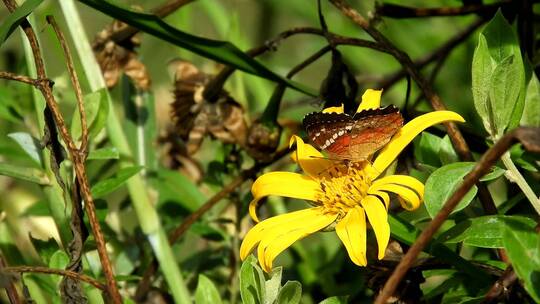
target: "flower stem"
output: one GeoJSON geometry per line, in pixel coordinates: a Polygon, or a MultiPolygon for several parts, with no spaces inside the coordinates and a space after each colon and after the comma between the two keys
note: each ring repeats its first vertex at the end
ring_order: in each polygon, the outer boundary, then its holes
{"type": "Polygon", "coordinates": [[[536,212],[540,215],[540,199],[536,197],[535,193],[533,191],[525,179],[518,170],[511,158],[508,152],[501,157],[503,163],[508,170],[506,176],[511,182],[515,182],[525,195],[532,205],[536,212]]]}

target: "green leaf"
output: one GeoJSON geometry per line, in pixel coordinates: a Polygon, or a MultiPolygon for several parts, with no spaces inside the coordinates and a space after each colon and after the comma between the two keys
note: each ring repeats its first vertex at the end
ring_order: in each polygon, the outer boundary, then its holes
{"type": "Polygon", "coordinates": [[[243,263],[240,270],[240,292],[243,304],[256,304],[263,303],[263,299],[265,298],[265,284],[264,275],[261,268],[257,265],[257,261],[254,256],[250,255],[243,263]]]}
{"type": "Polygon", "coordinates": [[[347,298],[348,300],[348,296],[335,296],[326,299],[318,303],[321,304],[346,304],[348,303],[347,298]]]}
{"type": "Polygon", "coordinates": [[[174,202],[189,211],[192,212],[196,210],[206,201],[206,197],[199,190],[196,184],[184,175],[176,171],[164,169],[161,169],[156,172],[156,175],[150,178],[152,186],[156,188],[160,193],[159,202],[160,205],[166,202],[174,202]]]}
{"type": "Polygon", "coordinates": [[[271,273],[270,274],[270,279],[265,282],[265,288],[266,292],[265,296],[264,301],[265,304],[270,304],[274,303],[278,296],[281,286],[282,273],[283,267],[275,267],[277,268],[273,268],[271,273]]]}
{"type": "Polygon", "coordinates": [[[59,250],[59,246],[57,243],[54,239],[55,238],[49,238],[48,240],[44,241],[40,239],[38,239],[34,238],[30,233],[29,237],[34,247],[38,253],[42,260],[44,264],[48,265],[51,259],[55,252],[59,250]]]}
{"type": "Polygon", "coordinates": [[[100,198],[109,193],[115,190],[121,186],[131,177],[139,172],[144,168],[141,166],[133,166],[131,167],[123,168],[118,171],[114,177],[109,178],[100,181],[94,185],[91,189],[92,194],[94,199],[100,198]]]}
{"type": "Polygon", "coordinates": [[[24,151],[39,167],[43,167],[42,163],[41,152],[42,149],[39,141],[31,136],[29,133],[21,132],[12,133],[8,134],[8,137],[12,138],[24,151]]]}
{"type": "Polygon", "coordinates": [[[418,145],[415,145],[414,153],[415,157],[419,162],[433,166],[437,167],[441,165],[439,158],[439,151],[441,143],[441,138],[438,137],[427,132],[422,132],[418,145]]]}
{"type": "MultiPolygon", "coordinates": [[[[84,104],[87,124],[90,138],[94,138],[103,128],[106,122],[109,110],[109,106],[105,89],[101,89],[84,96],[84,104]]],[[[73,138],[78,139],[81,137],[81,122],[78,108],[77,110],[76,108],[72,116],[71,131],[73,138]]]]}
{"type": "Polygon", "coordinates": [[[439,149],[439,158],[442,164],[447,164],[454,163],[459,161],[459,158],[453,147],[452,143],[448,135],[445,135],[441,141],[439,149]]]}
{"type": "Polygon", "coordinates": [[[119,7],[107,1],[99,0],[81,0],[81,2],[114,18],[124,22],[156,37],[191,51],[201,56],[206,57],[255,75],[283,84],[312,96],[319,95],[312,90],[276,74],[257,61],[245,54],[237,47],[229,42],[209,39],[192,35],[177,29],[169,25],[156,16],[147,14],[130,11],[119,7]]]}
{"type": "Polygon", "coordinates": [[[500,136],[507,127],[514,128],[518,123],[523,111],[525,94],[525,71],[517,37],[513,29],[499,10],[479,37],[479,42],[474,54],[472,68],[472,88],[475,107],[482,120],[487,131],[494,137],[500,136]]]}
{"type": "MultiPolygon", "coordinates": [[[[432,218],[435,216],[461,183],[463,179],[470,171],[474,165],[473,163],[453,163],[439,168],[429,176],[425,184],[425,195],[424,200],[427,211],[432,218]]],[[[476,186],[474,186],[463,198],[453,211],[453,213],[464,209],[475,197],[477,190],[476,186]]]]}
{"type": "Polygon", "coordinates": [[[203,275],[199,273],[198,283],[195,294],[195,304],[218,304],[222,303],[221,298],[218,291],[216,287],[210,279],[203,275]]]}
{"type": "Polygon", "coordinates": [[[499,10],[485,28],[482,32],[486,39],[489,50],[490,56],[494,59],[496,63],[500,63],[510,56],[520,54],[520,51],[517,37],[513,29],[499,10]]]}
{"type": "MultiPolygon", "coordinates": [[[[502,134],[510,122],[511,117],[519,97],[522,82],[524,81],[524,71],[523,64],[520,57],[517,55],[511,55],[507,57],[495,67],[491,80],[492,82],[489,93],[489,97],[492,109],[494,114],[493,118],[494,128],[498,135],[502,134]]],[[[519,113],[519,117],[521,117],[521,113],[519,113]]]]}
{"type": "MultiPolygon", "coordinates": [[[[57,250],[51,257],[49,263],[49,267],[55,269],[65,269],[69,262],[69,258],[67,254],[63,251],[61,250],[57,250]]],[[[58,284],[60,282],[61,278],[59,275],[52,279],[58,284]]]]}
{"type": "Polygon", "coordinates": [[[524,110],[522,115],[520,123],[526,126],[533,126],[537,127],[540,126],[540,83],[534,72],[531,78],[527,87],[526,93],[524,110]]]}
{"type": "Polygon", "coordinates": [[[56,269],[62,269],[66,268],[66,267],[69,262],[69,258],[66,253],[62,250],[57,250],[56,252],[52,254],[51,258],[49,261],[49,267],[56,269]]]}
{"type": "Polygon", "coordinates": [[[288,281],[281,289],[278,295],[277,300],[277,304],[295,304],[300,303],[302,292],[302,285],[297,281],[288,281]]]}
{"type": "Polygon", "coordinates": [[[119,152],[117,148],[115,147],[105,147],[107,148],[103,148],[95,150],[90,151],[87,158],[89,160],[98,160],[115,159],[119,159],[119,152]]]}
{"type": "Polygon", "coordinates": [[[494,129],[491,128],[493,119],[493,113],[488,98],[490,89],[492,84],[491,79],[495,65],[490,55],[487,43],[486,38],[482,33],[479,36],[478,44],[474,52],[472,64],[472,89],[474,104],[477,112],[482,119],[485,128],[490,134],[494,133],[494,129]]]}
{"type": "Polygon", "coordinates": [[[503,235],[503,243],[513,267],[516,273],[523,283],[525,288],[529,294],[536,302],[540,302],[540,289],[537,288],[540,286],[540,235],[533,229],[521,223],[508,222],[503,235]]]}
{"type": "Polygon", "coordinates": [[[472,219],[468,219],[458,224],[441,235],[438,239],[438,241],[449,243],[454,243],[463,242],[463,244],[483,248],[503,248],[503,234],[508,223],[510,222],[522,224],[530,229],[534,228],[536,224],[532,219],[520,216],[514,216],[495,215],[491,216],[483,216],[472,219]]]}
{"type": "Polygon", "coordinates": [[[24,167],[16,165],[5,163],[0,163],[0,175],[3,175],[15,178],[24,180],[42,185],[49,185],[50,181],[48,177],[45,172],[41,171],[40,169],[24,167]]]}
{"type": "Polygon", "coordinates": [[[22,23],[25,18],[37,8],[44,0],[27,0],[12,13],[9,14],[4,20],[4,21],[0,27],[0,45],[3,44],[16,28],[22,23]]]}
{"type": "Polygon", "coordinates": [[[228,238],[228,234],[220,229],[212,226],[208,223],[199,221],[190,226],[190,231],[208,240],[216,241],[220,241],[224,240],[228,238]]]}

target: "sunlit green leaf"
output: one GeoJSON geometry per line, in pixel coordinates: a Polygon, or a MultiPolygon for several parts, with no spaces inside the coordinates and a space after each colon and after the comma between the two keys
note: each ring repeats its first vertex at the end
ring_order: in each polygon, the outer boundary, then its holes
{"type": "Polygon", "coordinates": [[[489,95],[490,103],[494,114],[493,119],[494,126],[497,134],[502,134],[510,122],[511,117],[517,102],[524,77],[523,63],[521,62],[521,58],[515,55],[511,55],[505,58],[502,62],[498,63],[493,72],[492,79],[491,78],[492,84],[490,88],[489,95]]]}
{"type": "Polygon", "coordinates": [[[526,93],[525,104],[523,114],[521,120],[521,124],[527,126],[540,126],[540,83],[536,75],[534,72],[531,78],[527,87],[526,93]]]}
{"type": "MultiPolygon", "coordinates": [[[[430,175],[425,184],[425,193],[424,200],[427,211],[432,218],[435,216],[461,183],[463,179],[470,171],[473,165],[470,163],[453,163],[440,168],[430,175]]],[[[475,197],[477,190],[475,185],[464,197],[452,212],[460,211],[465,208],[475,197]]]]}
{"type": "Polygon", "coordinates": [[[21,132],[17,132],[15,133],[11,133],[7,135],[13,139],[36,164],[40,167],[42,167],[42,163],[41,152],[42,149],[39,141],[31,136],[29,133],[21,132]]]}
{"type": "Polygon", "coordinates": [[[504,232],[503,239],[503,243],[513,267],[521,281],[524,283],[524,287],[536,302],[540,302],[540,291],[537,286],[540,286],[540,235],[533,229],[522,223],[509,222],[504,232]]]}
{"type": "Polygon", "coordinates": [[[44,0],[26,0],[26,1],[12,13],[11,13],[5,18],[3,22],[0,26],[0,46],[31,12],[32,13],[44,0]]]}
{"type": "Polygon", "coordinates": [[[465,220],[444,233],[438,239],[440,242],[453,243],[463,242],[463,244],[477,247],[488,248],[503,248],[503,234],[506,228],[507,222],[520,223],[532,230],[536,224],[535,221],[529,218],[518,216],[508,216],[496,215],[494,216],[483,216],[465,220]]]}
{"type": "Polygon", "coordinates": [[[270,279],[265,282],[265,288],[266,292],[264,300],[264,304],[272,304],[277,299],[281,286],[282,273],[283,267],[277,267],[272,269],[272,272],[268,275],[270,275],[270,279]]]}
{"type": "MultiPolygon", "coordinates": [[[[86,118],[89,135],[92,139],[102,130],[106,123],[109,107],[105,89],[100,89],[100,90],[90,93],[84,96],[84,102],[86,118]]],[[[81,135],[81,122],[79,113],[79,109],[76,109],[72,116],[71,133],[74,138],[79,139],[81,135]]]]}
{"type": "Polygon", "coordinates": [[[490,55],[486,39],[484,35],[480,33],[479,37],[478,44],[474,52],[472,64],[472,91],[475,108],[477,112],[482,119],[484,126],[489,133],[493,133],[494,131],[491,127],[493,119],[493,111],[491,108],[490,101],[488,100],[490,88],[492,84],[491,79],[495,64],[490,55]]]}
{"type": "Polygon", "coordinates": [[[222,303],[221,298],[217,289],[213,282],[205,276],[199,273],[198,280],[198,284],[195,293],[195,304],[218,304],[222,303]]]}
{"type": "Polygon", "coordinates": [[[281,289],[278,295],[276,303],[279,304],[295,304],[300,303],[302,292],[302,286],[300,282],[294,281],[288,281],[281,289]]]}
{"type": "Polygon", "coordinates": [[[95,150],[90,151],[87,158],[89,160],[96,160],[115,159],[119,159],[119,152],[117,148],[113,147],[105,147],[107,148],[103,148],[95,150]]]}
{"type": "Polygon", "coordinates": [[[346,304],[348,303],[347,298],[348,300],[348,296],[335,296],[326,299],[318,303],[321,304],[346,304]]]}
{"type": "Polygon", "coordinates": [[[140,166],[129,167],[120,169],[113,177],[102,180],[96,183],[91,189],[92,194],[94,199],[102,197],[107,194],[115,190],[124,184],[128,179],[136,174],[144,168],[140,166]]]}
{"type": "Polygon", "coordinates": [[[24,180],[42,185],[49,185],[50,181],[46,173],[38,169],[25,167],[20,166],[7,163],[0,163],[0,175],[2,175],[24,180]]]}
{"type": "Polygon", "coordinates": [[[240,292],[242,300],[242,303],[249,304],[254,304],[263,303],[263,299],[265,298],[265,284],[264,275],[261,268],[257,265],[257,261],[254,256],[250,255],[242,264],[240,271],[240,292]]]}

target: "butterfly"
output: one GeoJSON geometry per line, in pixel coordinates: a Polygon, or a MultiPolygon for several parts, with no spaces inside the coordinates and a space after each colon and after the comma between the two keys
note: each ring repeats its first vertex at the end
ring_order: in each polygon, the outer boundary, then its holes
{"type": "Polygon", "coordinates": [[[329,155],[329,159],[348,161],[361,161],[368,160],[376,151],[380,149],[388,143],[394,134],[396,134],[403,125],[403,118],[396,106],[389,106],[384,108],[372,109],[364,110],[355,114],[353,116],[343,113],[334,113],[316,112],[308,114],[304,117],[303,122],[304,127],[312,143],[320,150],[326,151],[329,155]]]}

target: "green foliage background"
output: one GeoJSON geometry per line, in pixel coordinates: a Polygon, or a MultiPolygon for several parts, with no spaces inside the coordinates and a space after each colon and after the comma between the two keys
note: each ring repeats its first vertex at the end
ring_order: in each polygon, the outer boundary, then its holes
{"type": "MultiPolygon", "coordinates": [[[[320,233],[293,245],[278,258],[275,264],[284,266],[265,276],[252,257],[242,264],[237,257],[240,240],[252,223],[246,212],[251,197],[249,182],[244,183],[192,225],[179,241],[169,247],[165,236],[255,161],[244,152],[234,153],[238,148],[207,138],[195,156],[202,166],[205,177],[198,184],[185,174],[167,167],[167,148],[158,139],[172,123],[169,110],[173,97],[171,62],[179,58],[189,61],[209,74],[215,74],[223,67],[212,59],[233,64],[247,72],[236,71],[224,86],[243,107],[249,122],[262,114],[277,83],[287,84],[278,118],[284,126],[297,125],[306,113],[319,110],[321,104],[315,97],[332,63],[328,54],[295,76],[292,82],[282,77],[292,68],[328,43],[321,36],[299,35],[279,41],[274,50],[253,60],[241,52],[262,44],[288,29],[303,26],[319,28],[316,1],[292,1],[196,0],[163,19],[169,25],[187,34],[232,43],[222,44],[183,35],[156,22],[121,12],[98,1],[65,2],[42,1],[29,17],[39,37],[48,75],[54,82],[54,92],[74,138],[81,134],[74,94],[59,45],[43,16],[54,14],[67,37],[75,57],[90,122],[91,143],[87,172],[119,286],[127,303],[154,255],[161,264],[151,292],[169,302],[224,303],[369,303],[395,265],[382,263],[375,267],[360,268],[351,263],[335,234],[320,233]],[[90,40],[111,21],[115,13],[158,32],[142,35],[138,56],[148,70],[153,85],[148,92],[137,91],[125,76],[114,89],[104,89],[96,63],[80,46],[90,42],[76,31],[84,31],[90,40]],[[145,120],[135,104],[141,101],[145,120]],[[231,162],[231,153],[241,159],[231,162]],[[77,24],[76,10],[83,29],[77,24]]],[[[519,278],[512,295],[525,303],[539,301],[540,239],[534,231],[538,215],[522,190],[525,183],[533,193],[539,193],[538,156],[515,146],[484,179],[498,209],[498,215],[485,216],[473,187],[421,257],[432,258],[436,266],[416,269],[421,278],[411,284],[422,289],[422,301],[429,303],[478,303],[507,266],[497,258],[495,249],[504,248],[519,278]],[[517,186],[514,182],[516,172],[523,174],[517,186]]],[[[27,265],[64,269],[70,261],[65,249],[72,235],[69,229],[70,195],[61,191],[51,170],[48,155],[40,143],[43,130],[42,98],[29,85],[3,80],[0,89],[0,175],[0,243],[0,250],[8,266],[27,265]]],[[[476,159],[507,131],[519,125],[540,126],[540,87],[534,71],[538,63],[521,54],[515,29],[499,14],[487,30],[478,30],[450,52],[431,84],[449,109],[461,114],[468,122],[460,127],[476,159]],[[522,112],[506,119],[482,110],[487,102],[500,113],[522,112]],[[512,57],[493,58],[495,51],[507,47],[512,57]],[[503,32],[498,45],[489,30],[503,32]],[[524,110],[513,110],[521,103],[524,110]]],[[[426,184],[425,204],[415,212],[394,212],[390,219],[393,237],[407,249],[438,211],[475,162],[460,162],[443,128],[433,128],[418,137],[402,158],[396,170],[410,173],[426,184]]],[[[473,14],[464,16],[405,19],[382,18],[377,28],[414,60],[427,55],[480,17],[473,14]]],[[[360,90],[377,87],[383,77],[402,69],[394,57],[366,48],[339,46],[346,62],[357,78],[360,90]]],[[[0,70],[31,76],[32,61],[22,32],[16,28],[0,47],[0,70]]],[[[26,286],[32,299],[39,303],[56,303],[62,301],[56,291],[61,277],[29,272],[17,284],[26,286]]],[[[369,39],[368,35],[328,3],[323,1],[323,12],[330,31],[346,36],[369,39]]],[[[104,281],[92,233],[84,245],[83,273],[104,281]]],[[[433,109],[413,83],[405,113],[407,120],[433,109]]],[[[383,104],[406,108],[407,80],[402,79],[383,93],[383,104]]],[[[262,211],[266,217],[307,206],[304,202],[271,197],[262,211]]],[[[84,283],[84,294],[90,303],[103,303],[101,291],[84,283]]],[[[407,1],[407,6],[457,6],[455,1],[407,1]]],[[[373,1],[350,1],[365,17],[376,7],[373,1]]],[[[65,161],[59,171],[70,186],[73,182],[72,163],[65,161]]],[[[155,4],[148,1],[123,1],[120,6],[135,5],[148,12],[155,4]]],[[[4,8],[0,13],[3,24],[0,38],[9,35],[9,14],[4,8]]],[[[290,172],[296,169],[289,161],[280,161],[275,165],[290,172]]],[[[433,63],[421,70],[427,78],[436,67],[433,63]]],[[[293,130],[286,127],[280,142],[284,144],[293,130]]]]}

